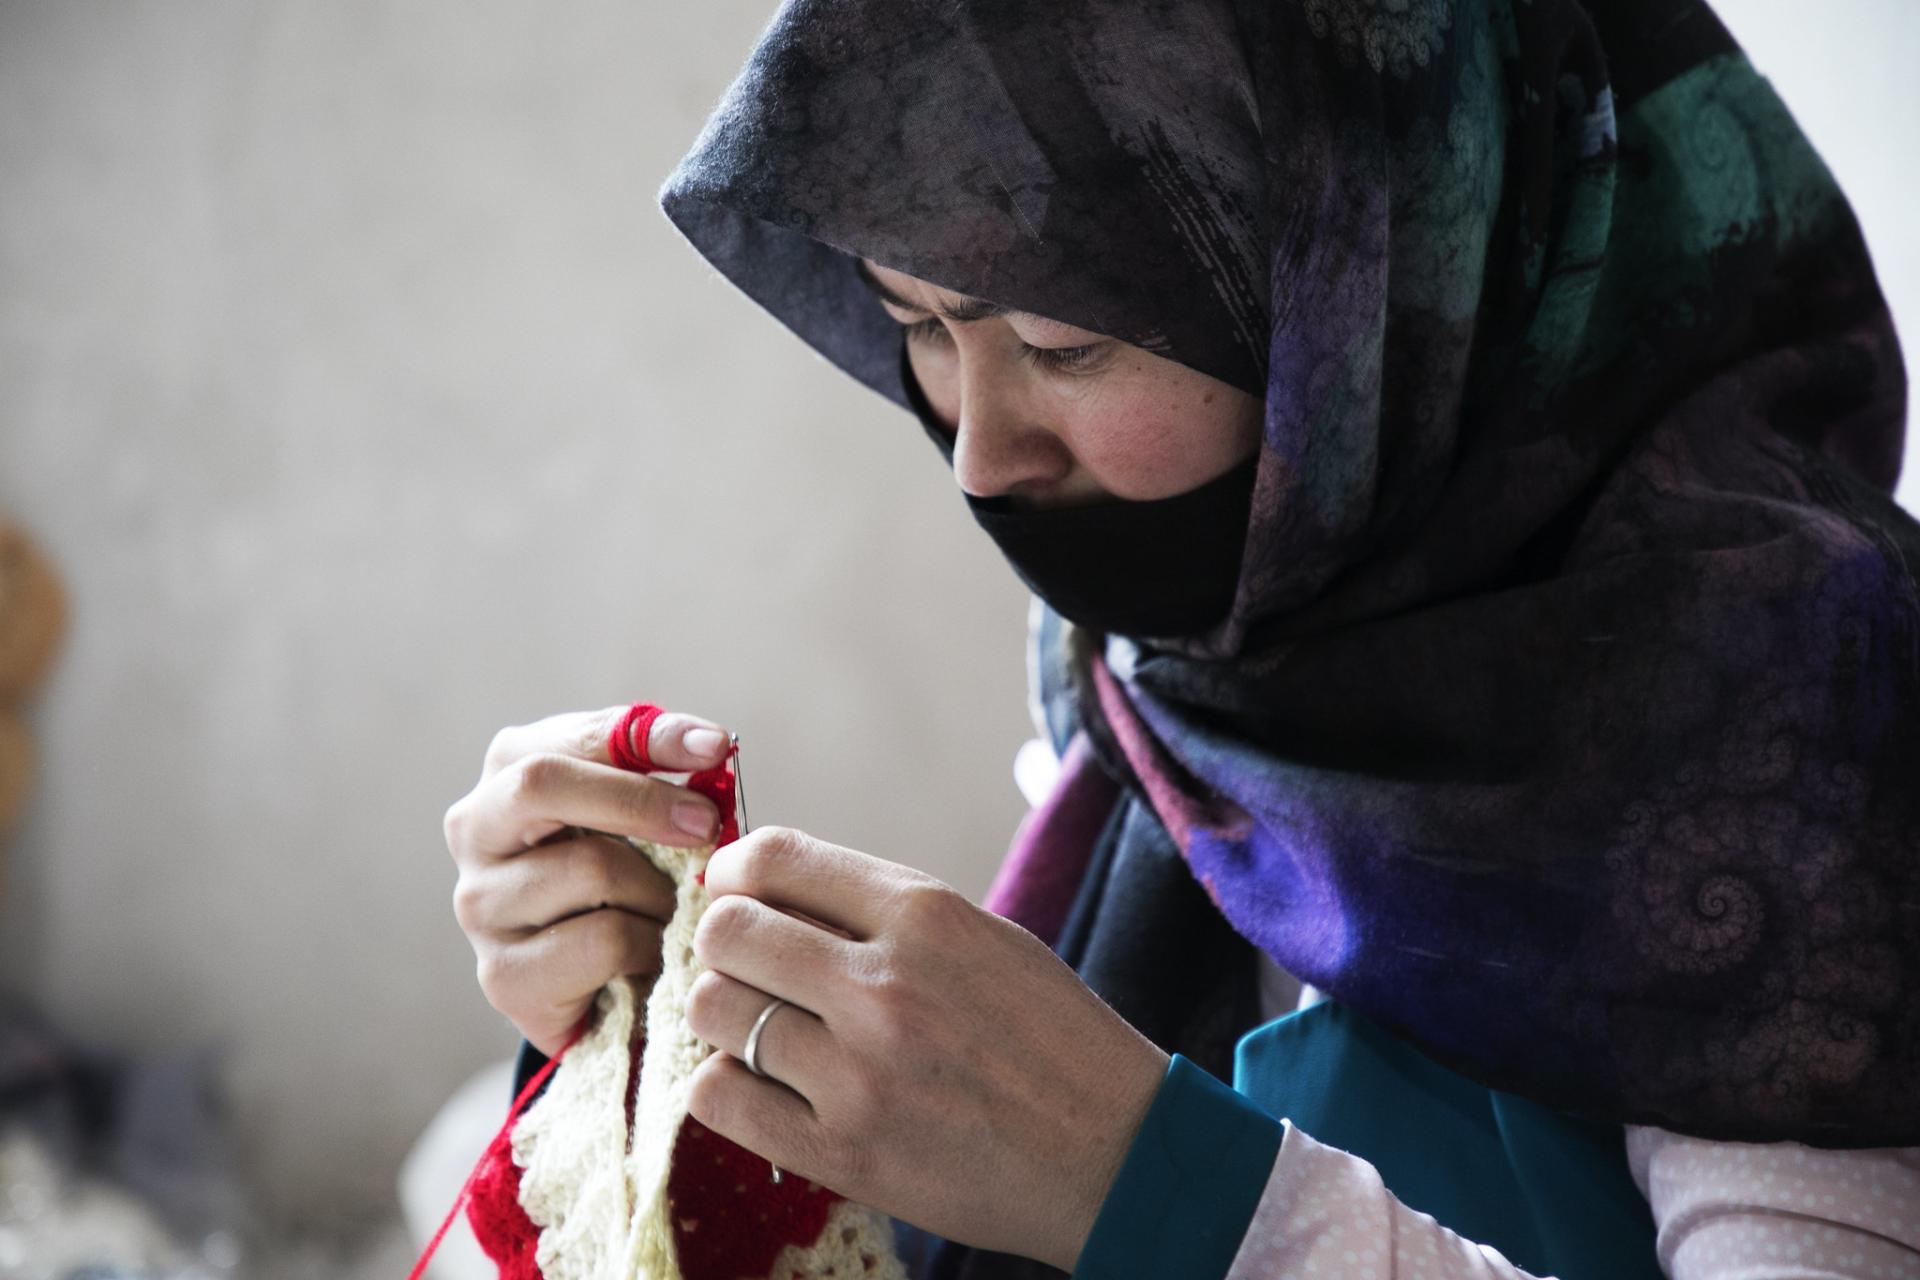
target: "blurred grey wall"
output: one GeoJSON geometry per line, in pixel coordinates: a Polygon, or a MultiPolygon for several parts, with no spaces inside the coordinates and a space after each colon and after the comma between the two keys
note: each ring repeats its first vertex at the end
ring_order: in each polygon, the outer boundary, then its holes
{"type": "MultiPolygon", "coordinates": [[[[448,900],[454,877],[439,825],[500,725],[642,698],[716,717],[743,733],[752,815],[928,869],[979,898],[1023,809],[1009,767],[1024,737],[1023,591],[972,523],[916,424],[824,363],[706,268],[657,213],[653,193],[751,47],[772,0],[706,0],[701,4],[49,2],[0,7],[0,510],[24,521],[59,559],[76,604],[70,645],[35,715],[45,767],[29,819],[9,843],[10,893],[0,911],[0,977],[103,1042],[135,1049],[223,1043],[253,1162],[282,1204],[370,1207],[390,1200],[399,1156],[454,1085],[516,1041],[480,994],[448,900]]],[[[1915,198],[1920,8],[1908,0],[1842,0],[1817,12],[1780,0],[1726,0],[1722,7],[1856,198],[1896,310],[1920,333],[1920,262],[1905,223],[1915,198]]]]}
{"type": "Polygon", "coordinates": [[[45,767],[29,819],[10,842],[0,973],[78,1029],[133,1048],[222,1041],[252,1154],[279,1199],[313,1205],[392,1200],[394,1166],[437,1105],[480,1063],[510,1053],[518,1037],[483,999],[449,901],[455,873],[440,828],[499,726],[642,698],[711,716],[742,732],[752,820],[792,824],[982,892],[1023,809],[1010,764],[1024,736],[1024,590],[975,526],[919,425],[814,355],[709,269],[658,214],[653,194],[756,38],[765,3],[653,4],[61,3],[7,7],[0,56],[0,506],[26,523],[59,559],[75,599],[71,642],[35,715],[45,767]]]}

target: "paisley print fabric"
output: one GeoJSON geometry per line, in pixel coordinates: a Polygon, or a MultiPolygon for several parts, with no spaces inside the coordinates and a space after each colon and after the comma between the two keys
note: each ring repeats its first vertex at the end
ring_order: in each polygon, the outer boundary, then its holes
{"type": "Polygon", "coordinates": [[[1846,1147],[1920,1144],[1920,528],[1889,497],[1901,464],[1907,384],[1895,335],[1850,207],[1789,113],[1704,3],[1668,0],[787,0],[661,196],[666,215],[719,270],[822,354],[904,408],[899,331],[853,275],[854,256],[1133,342],[1265,398],[1259,469],[1233,613],[1205,635],[1088,637],[1043,619],[1038,694],[1061,745],[1085,731],[1122,785],[1098,852],[1058,850],[1086,872],[1063,948],[1099,991],[1164,1046],[1212,1063],[1249,1017],[1253,948],[1478,1081],[1587,1116],[1708,1137],[1846,1147]],[[1236,991],[1230,1010],[1168,992],[1236,991]]]}

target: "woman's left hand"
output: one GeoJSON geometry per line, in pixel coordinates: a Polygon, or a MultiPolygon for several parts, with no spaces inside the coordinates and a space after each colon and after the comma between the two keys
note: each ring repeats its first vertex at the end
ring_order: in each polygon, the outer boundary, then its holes
{"type": "Polygon", "coordinates": [[[762,827],[713,853],[704,882],[714,898],[695,930],[694,953],[707,968],[690,990],[688,1016],[693,1032],[721,1050],[703,1061],[691,1081],[690,1112],[703,1124],[793,1174],[959,1243],[1031,1257],[1071,1271],[1169,1063],[1168,1055],[1123,1020],[1036,936],[922,872],[785,828],[762,827]],[[755,1058],[769,1078],[756,1077],[741,1061],[750,1027],[774,995],[788,1000],[764,1025],[755,1058]]]}

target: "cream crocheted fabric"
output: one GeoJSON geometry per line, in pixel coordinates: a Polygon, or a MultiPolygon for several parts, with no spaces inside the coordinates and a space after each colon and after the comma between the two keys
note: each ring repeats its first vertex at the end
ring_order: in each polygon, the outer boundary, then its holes
{"type": "MultiPolygon", "coordinates": [[[[688,992],[702,968],[691,947],[696,925],[712,898],[698,878],[716,846],[688,849],[628,839],[676,884],[676,909],[664,932],[663,967],[645,1004],[645,1042],[630,1146],[625,1114],[637,997],[633,980],[619,977],[602,989],[595,1003],[596,1024],[562,1057],[540,1098],[520,1117],[511,1134],[512,1157],[522,1169],[520,1203],[541,1231],[535,1258],[545,1280],[681,1280],[667,1195],[670,1158],[684,1119],[692,1071],[715,1049],[692,1033],[686,1019],[688,992]]],[[[779,1254],[769,1274],[782,1280],[864,1277],[868,1280],[906,1280],[887,1215],[843,1199],[835,1203],[820,1237],[811,1246],[789,1245],[779,1254]]]]}

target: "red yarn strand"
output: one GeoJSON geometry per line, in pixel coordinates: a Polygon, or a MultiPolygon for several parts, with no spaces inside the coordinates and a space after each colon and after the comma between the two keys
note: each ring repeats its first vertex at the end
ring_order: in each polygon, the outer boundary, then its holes
{"type": "MultiPolygon", "coordinates": [[[[514,1102],[502,1126],[488,1145],[488,1152],[507,1140],[513,1124],[545,1080],[550,1076],[566,1053],[590,1026],[593,1010],[588,1009],[559,1051],[527,1082],[514,1102]]],[[[419,1280],[462,1206],[468,1198],[476,1178],[487,1162],[485,1153],[469,1175],[442,1223],[409,1273],[407,1280],[419,1280]]]]}
{"type": "Polygon", "coordinates": [[[645,702],[632,704],[620,718],[609,740],[609,753],[613,764],[621,769],[636,772],[650,772],[658,768],[650,758],[648,742],[652,725],[663,711],[659,706],[645,702]]]}

